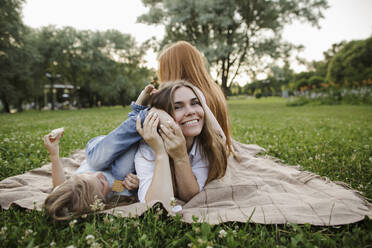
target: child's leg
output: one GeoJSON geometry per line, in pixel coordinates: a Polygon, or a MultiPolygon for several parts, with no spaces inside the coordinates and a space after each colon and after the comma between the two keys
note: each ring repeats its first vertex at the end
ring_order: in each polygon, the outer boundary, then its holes
{"type": "MultiPolygon", "coordinates": [[[[147,107],[133,104],[132,102],[131,106],[133,111],[128,114],[128,119],[124,121],[121,125],[107,135],[97,137],[89,141],[86,148],[86,158],[88,163],[90,167],[96,170],[102,170],[108,168],[111,164],[132,147],[132,145],[137,144],[142,138],[138,133],[136,129],[136,124],[137,116],[140,116],[143,121],[147,114],[147,107]]],[[[121,167],[125,165],[120,164],[121,167]]]]}
{"type": "Polygon", "coordinates": [[[111,170],[112,174],[115,179],[123,181],[128,174],[130,173],[134,173],[135,171],[135,167],[134,160],[136,152],[137,152],[138,144],[134,144],[122,155],[117,158],[117,159],[113,161],[111,170]]]}

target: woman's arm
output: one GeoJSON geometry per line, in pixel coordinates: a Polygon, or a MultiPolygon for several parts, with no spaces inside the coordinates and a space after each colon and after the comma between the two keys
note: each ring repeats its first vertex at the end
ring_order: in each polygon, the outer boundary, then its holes
{"type": "Polygon", "coordinates": [[[154,200],[161,200],[167,204],[174,195],[173,190],[172,178],[169,161],[169,158],[164,148],[162,152],[155,152],[155,161],[154,172],[151,183],[146,194],[145,198],[146,202],[154,200]]]}
{"type": "Polygon", "coordinates": [[[163,138],[165,146],[167,152],[174,162],[175,173],[177,189],[179,194],[179,198],[184,201],[188,201],[199,192],[199,185],[193,172],[191,166],[189,157],[187,152],[186,143],[185,139],[180,128],[173,122],[169,122],[171,123],[161,125],[161,137],[163,138]]]}
{"type": "Polygon", "coordinates": [[[63,134],[59,134],[52,142],[51,137],[48,133],[48,135],[44,136],[44,144],[50,155],[50,157],[52,165],[52,176],[53,188],[54,188],[61,184],[66,180],[65,177],[63,168],[60,163],[59,156],[59,141],[62,135],[63,134]]]}
{"type": "MultiPolygon", "coordinates": [[[[164,203],[168,203],[173,196],[174,196],[173,192],[172,177],[169,162],[169,158],[164,146],[163,140],[158,133],[157,129],[159,122],[159,116],[155,113],[151,112],[146,118],[143,125],[143,129],[141,126],[141,122],[139,118],[137,120],[137,130],[146,142],[152,149],[155,153],[155,163],[152,176],[151,183],[145,195],[145,201],[148,202],[154,200],[160,200],[164,202],[164,203]]],[[[141,170],[136,170],[140,178],[141,170]]],[[[141,168],[136,165],[136,169],[141,168]]]]}

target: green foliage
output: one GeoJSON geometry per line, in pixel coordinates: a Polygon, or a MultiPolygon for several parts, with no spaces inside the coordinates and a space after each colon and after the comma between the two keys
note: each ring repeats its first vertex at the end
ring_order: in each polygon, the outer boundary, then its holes
{"type": "MultiPolygon", "coordinates": [[[[18,110],[22,110],[22,104],[26,102],[34,102],[38,109],[44,108],[44,85],[50,84],[50,90],[54,84],[70,84],[74,87],[70,101],[77,107],[90,107],[97,106],[99,101],[102,105],[109,105],[120,104],[124,106],[131,102],[149,80],[154,73],[143,66],[143,59],[146,49],[146,45],[138,46],[133,37],[115,30],[99,31],[78,31],[71,27],[57,28],[53,26],[47,26],[39,29],[25,28],[21,35],[21,42],[7,52],[7,56],[0,56],[0,64],[5,66],[0,67],[1,75],[0,99],[3,103],[5,112],[9,112],[11,106],[17,106],[18,110]],[[49,81],[45,73],[52,75],[53,79],[49,81]]],[[[51,91],[49,97],[51,102],[51,91]]]]}
{"type": "Polygon", "coordinates": [[[263,59],[269,59],[285,58],[294,47],[292,44],[285,43],[281,38],[283,27],[294,20],[298,20],[318,26],[318,20],[323,17],[322,11],[327,7],[327,0],[312,0],[262,1],[220,0],[216,1],[208,0],[201,1],[191,0],[142,0],[146,7],[150,7],[148,13],[141,16],[137,19],[143,23],[165,26],[166,33],[160,46],[180,40],[186,40],[197,46],[204,53],[212,67],[216,68],[218,75],[218,80],[226,94],[231,84],[240,72],[247,71],[253,79],[258,72],[266,69],[262,62],[263,59]]]}
{"type": "MultiPolygon", "coordinates": [[[[157,205],[142,216],[129,218],[119,218],[104,214],[92,215],[69,222],[54,222],[42,211],[25,211],[21,209],[0,210],[0,241],[3,247],[54,247],[65,247],[71,245],[78,247],[208,247],[368,247],[372,242],[372,220],[367,219],[356,224],[330,227],[318,227],[307,225],[264,225],[248,223],[226,223],[219,225],[211,225],[200,223],[187,224],[180,221],[180,216],[169,217],[161,206],[157,205]]],[[[267,149],[269,155],[277,157],[285,163],[295,165],[300,164],[303,168],[334,180],[344,181],[370,198],[372,197],[371,171],[371,154],[372,126],[371,106],[304,106],[300,108],[289,108],[285,106],[285,100],[277,98],[256,99],[239,99],[228,102],[232,121],[232,132],[235,139],[245,143],[255,143],[267,149]]],[[[95,136],[108,133],[124,120],[129,108],[114,107],[97,109],[86,109],[78,111],[37,112],[32,111],[10,115],[0,115],[0,179],[42,166],[49,160],[41,139],[50,129],[64,126],[66,131],[61,143],[61,156],[67,156],[77,149],[83,148],[88,140],[95,136]]]]}
{"type": "Polygon", "coordinates": [[[241,92],[250,95],[254,95],[256,98],[272,96],[281,96],[286,89],[291,95],[293,89],[291,89],[289,84],[293,76],[293,72],[290,68],[287,62],[284,67],[274,66],[270,67],[270,73],[265,80],[256,80],[251,83],[247,83],[243,88],[241,92]]]}
{"type": "Polygon", "coordinates": [[[339,88],[332,87],[325,91],[314,91],[310,93],[315,95],[314,96],[308,95],[303,95],[291,100],[286,104],[289,106],[301,106],[306,104],[319,105],[329,105],[342,104],[361,105],[363,104],[372,105],[372,89],[370,86],[369,88],[365,87],[357,89],[352,89],[343,87],[339,88]]]}
{"type": "Polygon", "coordinates": [[[2,0],[0,10],[0,99],[5,109],[9,110],[11,103],[17,104],[17,101],[13,101],[20,95],[24,95],[25,91],[20,86],[24,86],[25,82],[25,76],[28,74],[27,65],[25,69],[21,60],[27,58],[27,52],[23,51],[19,48],[23,45],[23,33],[26,31],[21,18],[21,9],[23,0],[2,0]]]}
{"type": "Polygon", "coordinates": [[[309,87],[312,89],[317,89],[321,87],[321,83],[324,83],[325,81],[325,79],[319,76],[312,76],[309,80],[309,87]]]}
{"type": "Polygon", "coordinates": [[[344,45],[334,56],[330,62],[328,69],[327,80],[330,82],[336,82],[342,84],[346,81],[351,81],[349,82],[358,81],[360,82],[364,80],[372,79],[372,37],[365,40],[358,40],[352,41],[344,45]]]}

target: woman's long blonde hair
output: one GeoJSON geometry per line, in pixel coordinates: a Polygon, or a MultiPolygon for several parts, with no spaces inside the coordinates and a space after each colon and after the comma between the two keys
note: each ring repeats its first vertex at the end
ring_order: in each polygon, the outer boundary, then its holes
{"type": "MultiPolygon", "coordinates": [[[[215,179],[221,178],[225,175],[227,164],[227,153],[226,146],[223,139],[213,126],[209,117],[206,113],[204,116],[204,124],[201,132],[198,136],[201,153],[203,158],[208,160],[209,171],[206,184],[215,179]]],[[[165,111],[173,117],[174,106],[174,102],[173,100],[175,91],[183,86],[191,89],[197,97],[204,110],[205,106],[196,88],[192,84],[182,80],[178,80],[176,81],[168,82],[161,85],[158,92],[151,97],[150,104],[151,106],[165,111]]],[[[174,170],[172,169],[173,186],[177,193],[174,174],[174,170]]]]}
{"type": "Polygon", "coordinates": [[[85,180],[77,175],[73,175],[70,179],[67,180],[51,193],[46,199],[44,203],[44,206],[49,215],[53,218],[57,220],[68,220],[70,219],[92,211],[91,206],[97,199],[104,202],[105,198],[101,192],[97,191],[96,187],[89,182],[90,181],[85,180]]]}
{"type": "Polygon", "coordinates": [[[200,52],[192,45],[185,41],[179,41],[165,48],[158,57],[159,67],[157,72],[160,83],[178,80],[185,80],[191,83],[202,91],[206,99],[207,104],[220,125],[226,137],[226,144],[231,152],[232,148],[230,133],[230,121],[225,97],[220,87],[213,80],[207,70],[204,58],[200,52]]]}

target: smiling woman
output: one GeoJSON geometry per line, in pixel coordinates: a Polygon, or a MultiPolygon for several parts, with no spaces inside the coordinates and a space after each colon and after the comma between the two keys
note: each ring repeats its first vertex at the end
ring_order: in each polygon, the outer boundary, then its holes
{"type": "Polygon", "coordinates": [[[207,106],[198,89],[186,81],[181,80],[161,84],[160,90],[151,97],[150,104],[153,108],[162,109],[172,116],[174,121],[158,125],[159,121],[155,113],[146,118],[143,127],[137,121],[137,129],[143,138],[145,142],[141,142],[135,158],[136,171],[140,181],[138,195],[139,201],[146,202],[154,200],[162,200],[165,204],[174,196],[184,201],[188,201],[204,188],[205,184],[214,179],[223,177],[225,173],[227,164],[227,152],[221,128],[216,127],[211,123],[217,123],[207,106]]]}

